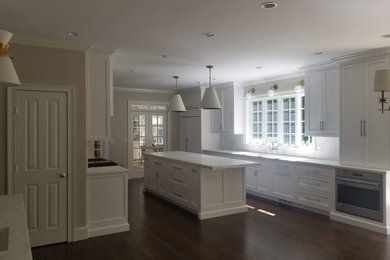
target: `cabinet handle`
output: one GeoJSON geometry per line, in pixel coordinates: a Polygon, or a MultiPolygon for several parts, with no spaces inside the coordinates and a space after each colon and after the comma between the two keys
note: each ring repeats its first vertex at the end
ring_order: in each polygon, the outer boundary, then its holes
{"type": "Polygon", "coordinates": [[[172,168],[178,170],[182,171],[184,169],[174,166],[172,166],[172,168]]]}
{"type": "Polygon", "coordinates": [[[182,195],[175,192],[171,192],[172,194],[180,198],[184,198],[183,197],[182,195]]]}
{"type": "Polygon", "coordinates": [[[363,120],[360,120],[360,136],[363,136],[363,120]]]}
{"type": "Polygon", "coordinates": [[[219,123],[219,129],[222,130],[222,123],[219,123]]]}
{"type": "Polygon", "coordinates": [[[367,136],[366,128],[367,122],[366,120],[363,121],[364,125],[364,136],[367,136]]]}
{"type": "Polygon", "coordinates": [[[183,181],[179,179],[176,178],[172,178],[172,180],[177,181],[175,182],[183,183],[183,181]]]}
{"type": "Polygon", "coordinates": [[[322,121],[320,121],[320,130],[322,130],[322,121]]]}
{"type": "Polygon", "coordinates": [[[188,146],[188,137],[186,137],[185,140],[185,151],[189,152],[187,151],[189,151],[188,146]]]}

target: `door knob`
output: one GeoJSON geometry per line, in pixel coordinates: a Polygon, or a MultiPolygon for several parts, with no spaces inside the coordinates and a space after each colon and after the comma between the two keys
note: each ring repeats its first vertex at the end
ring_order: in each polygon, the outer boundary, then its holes
{"type": "Polygon", "coordinates": [[[58,175],[62,178],[66,177],[67,173],[66,175],[66,172],[63,172],[58,175]]]}

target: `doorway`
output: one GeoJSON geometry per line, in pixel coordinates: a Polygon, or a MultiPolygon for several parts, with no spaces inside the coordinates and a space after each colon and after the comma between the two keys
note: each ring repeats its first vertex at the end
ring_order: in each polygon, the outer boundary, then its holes
{"type": "Polygon", "coordinates": [[[32,247],[68,241],[69,240],[71,215],[70,185],[71,175],[71,146],[72,132],[71,109],[72,89],[67,87],[22,86],[8,89],[8,138],[9,142],[8,149],[9,162],[13,167],[8,166],[8,193],[23,193],[30,239],[32,247]]]}
{"type": "Polygon", "coordinates": [[[161,152],[166,150],[167,145],[167,118],[166,113],[167,105],[161,104],[144,103],[140,104],[129,103],[129,115],[128,136],[129,134],[128,160],[131,178],[139,178],[143,177],[144,161],[144,152],[161,152]]]}

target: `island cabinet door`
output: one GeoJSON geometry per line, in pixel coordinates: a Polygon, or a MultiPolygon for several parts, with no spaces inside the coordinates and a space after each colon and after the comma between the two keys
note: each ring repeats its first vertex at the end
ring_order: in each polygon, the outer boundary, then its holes
{"type": "Polygon", "coordinates": [[[200,169],[196,168],[192,168],[191,171],[191,205],[190,205],[192,209],[199,210],[200,206],[199,204],[200,202],[200,169]]]}
{"type": "Polygon", "coordinates": [[[271,195],[270,193],[272,192],[273,184],[273,171],[272,169],[260,167],[257,173],[257,184],[256,182],[257,188],[256,192],[262,193],[267,195],[271,195]]]}
{"type": "Polygon", "coordinates": [[[289,201],[294,201],[295,197],[296,181],[295,175],[287,171],[279,170],[275,170],[273,177],[274,184],[272,194],[273,192],[273,195],[279,198],[285,199],[289,201]]]}
{"type": "Polygon", "coordinates": [[[250,191],[256,191],[257,187],[257,180],[259,168],[248,168],[250,167],[246,168],[246,189],[250,191]]]}

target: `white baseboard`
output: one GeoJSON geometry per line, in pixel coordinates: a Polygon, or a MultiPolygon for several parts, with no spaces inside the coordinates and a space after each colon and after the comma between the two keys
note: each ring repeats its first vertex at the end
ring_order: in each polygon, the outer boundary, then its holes
{"type": "Polygon", "coordinates": [[[82,226],[84,227],[78,227],[74,228],[73,236],[73,240],[71,241],[78,241],[88,239],[88,230],[86,226],[82,226]]]}
{"type": "Polygon", "coordinates": [[[355,226],[384,234],[390,234],[390,227],[378,222],[374,222],[374,221],[362,218],[356,216],[352,216],[344,213],[331,211],[333,212],[330,212],[330,218],[333,220],[341,222],[347,224],[355,226]]]}
{"type": "Polygon", "coordinates": [[[128,231],[130,230],[130,226],[129,223],[123,223],[123,224],[107,226],[98,228],[92,228],[88,229],[88,237],[93,237],[106,235],[116,233],[128,231]]]}
{"type": "Polygon", "coordinates": [[[216,210],[211,211],[203,212],[198,213],[198,218],[201,220],[210,218],[223,216],[240,213],[247,212],[248,210],[247,206],[245,205],[243,206],[241,206],[232,208],[216,210]]]}

